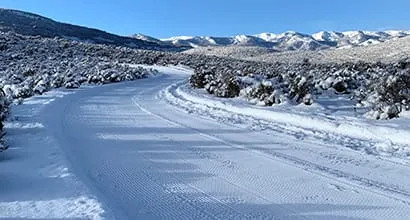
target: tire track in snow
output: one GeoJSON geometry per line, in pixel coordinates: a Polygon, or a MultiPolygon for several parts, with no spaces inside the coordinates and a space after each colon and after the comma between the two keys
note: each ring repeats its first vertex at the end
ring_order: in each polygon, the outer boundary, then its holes
{"type": "MultiPolygon", "coordinates": [[[[226,183],[234,188],[238,189],[238,191],[242,191],[247,193],[256,198],[258,198],[268,203],[269,203],[273,202],[264,196],[249,189],[247,189],[247,186],[241,185],[234,182],[228,179],[229,178],[224,175],[224,176],[217,175],[219,176],[215,176],[217,179],[222,181],[226,183]]],[[[258,218],[259,219],[267,219],[271,217],[269,216],[265,216],[262,214],[250,216],[249,214],[246,214],[239,210],[234,208],[230,205],[229,205],[213,196],[196,187],[192,186],[195,189],[207,196],[238,213],[239,213],[246,217],[246,219],[258,218]]],[[[206,157],[206,159],[212,162],[220,163],[221,165],[226,167],[227,162],[223,161],[217,161],[216,159],[212,159],[208,157],[206,157]]],[[[165,140],[176,143],[182,146],[183,144],[180,142],[164,136],[165,140]]],[[[229,176],[233,176],[236,174],[242,174],[239,176],[243,177],[243,173],[238,172],[231,172],[227,175],[229,176]]],[[[192,150],[194,154],[198,154],[203,155],[203,152],[197,152],[200,151],[197,147],[197,150],[193,149],[192,150]]],[[[282,207],[282,209],[286,210],[286,213],[293,213],[293,211],[282,207]]],[[[256,180],[252,178],[251,182],[254,182],[256,185],[256,180]]],[[[232,167],[228,167],[232,170],[238,171],[232,167]]],[[[304,217],[300,217],[297,219],[305,219],[304,217]]],[[[199,168],[200,170],[204,171],[206,171],[200,168],[199,168]]],[[[185,159],[182,160],[186,161],[185,159]]],[[[232,217],[231,215],[230,218],[232,217]]],[[[232,218],[235,219],[237,218],[232,218]]]]}
{"type": "MultiPolygon", "coordinates": [[[[159,92],[158,97],[163,99],[174,106],[179,108],[185,112],[196,114],[203,118],[211,118],[217,121],[228,121],[229,125],[241,129],[245,128],[237,125],[240,124],[248,118],[248,121],[257,121],[254,123],[263,123],[263,120],[257,119],[256,120],[250,116],[239,116],[236,114],[229,114],[229,111],[217,108],[217,113],[221,113],[225,116],[219,116],[212,111],[215,107],[204,106],[209,110],[205,112],[199,108],[198,112],[195,106],[194,110],[189,109],[187,112],[187,106],[184,106],[185,103],[190,103],[187,105],[205,105],[203,104],[193,104],[193,102],[185,99],[180,95],[170,90],[177,90],[179,89],[178,85],[185,84],[185,80],[171,85],[159,92]],[[239,118],[244,117],[238,121],[236,120],[225,120],[231,115],[239,118]]],[[[329,153],[330,151],[322,151],[323,147],[327,147],[329,146],[320,144],[315,148],[290,146],[288,149],[305,153],[299,154],[303,156],[291,156],[298,159],[310,156],[315,155],[332,163],[330,165],[335,165],[337,166],[341,164],[353,165],[360,168],[362,162],[366,163],[370,160],[361,161],[363,157],[362,153],[355,150],[349,152],[352,156],[345,155],[346,148],[333,147],[328,150],[335,151],[335,153],[329,153]]],[[[373,171],[373,175],[375,175],[376,179],[368,178],[342,171],[343,170],[348,170],[347,167],[335,168],[328,169],[329,165],[319,165],[314,162],[314,165],[309,167],[315,167],[319,166],[319,169],[335,174],[335,176],[344,177],[342,178],[350,177],[358,183],[362,178],[364,185],[369,186],[373,185],[388,192],[393,192],[402,196],[408,197],[410,193],[408,189],[404,188],[409,186],[404,184],[400,186],[393,183],[384,183],[378,180],[377,179],[378,174],[373,171]]],[[[379,168],[381,164],[387,171],[395,166],[405,173],[410,167],[409,165],[382,157],[378,157],[373,162],[372,170],[379,168]]],[[[259,130],[249,129],[253,132],[269,136],[273,135],[277,132],[281,134],[285,132],[278,130],[273,130],[269,127],[265,130],[259,130]]],[[[396,178],[401,176],[399,172],[395,172],[396,178]]],[[[304,161],[316,161],[314,157],[309,160],[302,160],[304,161]]],[[[292,155],[288,153],[282,155],[292,155]]],[[[340,140],[345,137],[339,137],[340,140]]],[[[260,148],[260,150],[268,150],[260,148]]],[[[405,176],[408,180],[408,175],[405,176]]],[[[368,169],[371,167],[365,167],[368,169]]],[[[399,181],[402,178],[398,178],[399,181]]],[[[289,135],[294,136],[294,134],[289,135]]]]}
{"type": "MultiPolygon", "coordinates": [[[[255,213],[251,216],[239,210],[211,195],[196,187],[188,183],[184,183],[191,188],[199,192],[203,195],[207,197],[216,202],[220,203],[220,205],[225,207],[235,212],[245,216],[245,219],[269,219],[271,218],[270,214],[265,216],[262,212],[255,216],[255,213]]],[[[200,132],[196,129],[186,126],[182,125],[178,123],[153,113],[142,106],[138,102],[137,97],[143,93],[145,93],[148,91],[143,91],[132,97],[132,101],[135,106],[140,110],[148,115],[160,120],[165,121],[171,124],[179,127],[186,128],[193,131],[197,134],[208,139],[209,137],[200,132]]],[[[218,179],[222,181],[243,192],[268,203],[272,203],[272,201],[264,196],[258,193],[254,192],[250,190],[245,186],[240,185],[229,180],[225,177],[219,176],[214,176],[218,179]]],[[[184,145],[180,142],[167,137],[162,135],[156,135],[167,141],[176,143],[181,146],[184,145]]],[[[280,207],[283,209],[279,215],[287,215],[290,213],[294,213],[294,211],[284,207],[280,207]]],[[[303,216],[298,216],[297,219],[307,219],[303,216]]],[[[237,219],[236,217],[234,218],[230,215],[229,219],[237,219]]],[[[152,88],[149,90],[159,90],[156,88],[152,88]]],[[[185,158],[181,160],[186,161],[185,158]]],[[[233,173],[229,175],[234,176],[233,173]]],[[[217,143],[221,143],[219,140],[217,143]]],[[[191,151],[195,151],[193,148],[191,151]]],[[[175,175],[174,178],[178,178],[175,175]]],[[[238,219],[243,219],[242,217],[238,219]]]]}
{"type": "MultiPolygon", "coordinates": [[[[247,124],[249,130],[261,132],[268,130],[280,133],[287,134],[302,140],[306,137],[311,137],[318,140],[327,141],[331,140],[336,143],[343,145],[348,148],[352,149],[356,152],[361,149],[368,153],[373,153],[367,147],[373,146],[380,142],[375,142],[372,140],[364,140],[343,135],[334,134],[319,130],[302,128],[288,123],[275,122],[273,123],[266,120],[258,118],[248,115],[238,114],[222,108],[201,103],[196,103],[195,100],[188,99],[179,93],[186,93],[180,88],[188,82],[184,80],[170,85],[166,88],[159,92],[158,96],[164,97],[167,102],[178,106],[191,114],[193,112],[201,114],[207,112],[216,111],[220,113],[224,113],[236,117],[231,119],[225,117],[221,117],[214,114],[208,114],[204,117],[209,117],[219,121],[227,121],[234,125],[240,124],[246,121],[254,121],[258,123],[247,124]],[[191,105],[187,107],[186,102],[191,105]],[[367,146],[364,150],[362,146],[367,146]],[[206,110],[201,109],[203,106],[206,110]],[[172,100],[168,96],[172,96],[172,100]],[[195,110],[190,109],[194,107],[195,110]]],[[[409,161],[398,162],[385,157],[380,157],[379,159],[384,161],[390,163],[408,168],[410,168],[410,164],[409,161]]]]}
{"type": "MultiPolygon", "coordinates": [[[[97,194],[100,200],[101,200],[106,204],[111,204],[110,208],[115,208],[117,217],[121,219],[130,219],[130,217],[118,211],[121,208],[116,204],[113,205],[109,196],[108,198],[102,190],[91,183],[101,177],[97,173],[97,177],[92,175],[89,170],[84,170],[80,166],[81,163],[75,155],[82,155],[78,149],[73,150],[67,145],[72,137],[66,135],[71,133],[69,129],[71,122],[81,120],[85,122],[89,121],[92,125],[93,121],[89,118],[71,114],[70,112],[74,105],[63,105],[58,108],[64,107],[62,109],[62,114],[60,114],[55,118],[59,119],[60,126],[52,126],[58,128],[55,133],[59,136],[60,140],[64,140],[66,146],[63,146],[63,149],[70,162],[70,166],[77,171],[75,175],[79,175],[81,179],[86,180],[86,184],[91,187],[93,192],[97,194]]],[[[165,186],[160,183],[158,179],[151,175],[148,169],[143,171],[144,175],[155,184],[182,204],[185,204],[198,212],[194,216],[193,213],[188,211],[184,216],[173,216],[175,210],[172,210],[168,207],[160,207],[168,211],[159,213],[162,214],[167,214],[167,216],[161,216],[161,218],[167,219],[171,218],[176,219],[224,219],[205,209],[199,207],[196,202],[181,194],[174,193],[165,186]]],[[[109,174],[114,175],[120,175],[122,180],[126,179],[130,180],[128,175],[126,177],[127,170],[121,170],[123,173],[114,173],[116,172],[108,163],[100,169],[102,169],[109,174]]],[[[82,97],[73,100],[75,102],[80,102],[88,99],[88,97],[82,97]]],[[[135,193],[131,191],[125,191],[127,196],[131,196],[135,193]]],[[[145,184],[136,182],[132,182],[132,185],[137,185],[144,186],[145,184]]],[[[121,185],[115,180],[113,181],[116,187],[121,185]]],[[[175,177],[169,175],[170,179],[175,179],[175,177]]],[[[134,197],[135,200],[141,200],[141,198],[134,197]]],[[[156,192],[151,192],[147,191],[148,194],[153,194],[156,192]]],[[[151,201],[144,201],[145,203],[149,203],[151,201]]],[[[144,187],[139,188],[146,190],[144,187]]],[[[103,110],[107,110],[106,106],[103,110]]],[[[108,110],[114,112],[116,110],[108,110]]],[[[53,124],[52,122],[47,124],[53,124]]],[[[125,188],[120,190],[126,190],[125,188]]]]}
{"type": "MultiPolygon", "coordinates": [[[[178,127],[186,128],[195,132],[195,134],[199,135],[205,138],[210,140],[215,141],[224,145],[227,145],[227,143],[217,138],[211,137],[194,128],[189,127],[163,117],[152,112],[148,110],[138,103],[137,97],[141,94],[138,94],[131,98],[135,106],[140,110],[148,115],[158,119],[169,123],[178,127]]],[[[219,205],[225,206],[230,209],[232,209],[237,212],[242,214],[242,215],[246,216],[246,219],[269,219],[272,217],[259,212],[256,216],[254,212],[252,217],[248,215],[250,214],[246,214],[236,209],[222,201],[213,196],[190,184],[186,183],[190,187],[191,187],[201,193],[205,196],[210,198],[222,204],[219,205]]],[[[252,191],[245,186],[240,185],[229,180],[225,177],[219,176],[215,176],[220,180],[243,192],[261,200],[268,203],[268,204],[273,202],[266,197],[259,193],[252,191]]],[[[296,214],[294,211],[284,207],[281,207],[282,210],[278,213],[278,216],[282,216],[288,215],[292,213],[296,214]]],[[[163,136],[163,138],[168,141],[177,143],[179,145],[184,145],[178,141],[171,139],[167,137],[163,136]]],[[[303,216],[298,216],[297,219],[309,219],[303,216]]],[[[236,175],[231,174],[232,177],[236,175]]],[[[257,182],[255,180],[250,182],[257,182]]],[[[236,217],[231,219],[237,219],[236,217]]],[[[155,88],[152,89],[155,90],[155,88]]]]}
{"type": "MultiPolygon", "coordinates": [[[[316,139],[325,141],[332,140],[354,150],[353,152],[362,153],[358,152],[356,148],[351,146],[364,144],[368,144],[369,141],[365,141],[360,139],[356,139],[342,135],[329,135],[332,137],[322,137],[323,132],[315,130],[311,130],[312,133],[305,134],[293,130],[289,130],[286,126],[293,126],[288,124],[281,125],[280,123],[275,123],[274,127],[272,127],[271,123],[267,122],[263,119],[256,118],[249,115],[243,115],[232,113],[227,110],[221,108],[209,106],[186,99],[183,95],[178,94],[181,90],[181,86],[186,84],[188,80],[182,80],[182,81],[172,84],[163,90],[159,92],[158,97],[164,98],[167,102],[173,104],[186,111],[192,114],[193,110],[188,110],[189,107],[180,103],[190,103],[190,105],[204,106],[208,111],[206,112],[211,112],[208,110],[215,110],[221,112],[227,113],[238,118],[239,122],[236,121],[236,119],[227,121],[237,128],[238,123],[242,123],[244,121],[256,121],[257,123],[268,127],[260,129],[253,129],[259,126],[254,125],[249,129],[261,133],[270,135],[270,133],[266,133],[265,130],[271,130],[275,132],[281,133],[288,134],[295,137],[299,139],[304,139],[304,136],[312,136],[316,139]],[[174,100],[170,100],[170,97],[167,95],[171,95],[174,100]],[[349,145],[346,146],[346,140],[349,145]]],[[[378,157],[379,160],[406,168],[410,168],[410,162],[400,162],[390,159],[386,157],[378,157]]],[[[203,116],[205,117],[210,117],[216,120],[221,121],[225,121],[223,117],[220,117],[214,114],[210,115],[203,116]]],[[[198,110],[200,115],[203,110],[198,110]]],[[[294,127],[295,128],[300,130],[300,128],[294,127]]],[[[376,143],[370,143],[373,145],[376,143]]]]}
{"type": "MultiPolygon", "coordinates": [[[[212,145],[219,145],[224,148],[241,149],[241,151],[236,151],[227,150],[231,153],[223,154],[227,158],[238,155],[248,155],[248,150],[254,154],[251,160],[263,159],[262,165],[283,164],[287,171],[291,171],[298,175],[296,181],[303,181],[303,178],[316,178],[313,182],[320,185],[320,187],[308,183],[306,188],[301,184],[297,184],[292,187],[282,183],[280,178],[289,176],[279,170],[278,187],[258,189],[262,181],[267,182],[271,181],[266,174],[276,169],[266,169],[267,172],[258,171],[263,180],[256,179],[257,185],[247,190],[242,180],[249,184],[249,179],[240,175],[243,167],[234,166],[231,173],[222,171],[215,178],[206,176],[200,180],[192,182],[177,174],[180,170],[178,163],[179,157],[159,157],[152,154],[145,154],[138,151],[138,140],[142,140],[141,144],[152,142],[144,142],[144,138],[140,139],[138,135],[132,134],[132,129],[137,127],[142,129],[151,127],[153,123],[164,124],[163,119],[157,120],[153,116],[148,123],[141,120],[147,118],[146,114],[137,110],[133,102],[138,100],[130,100],[131,96],[140,91],[137,87],[142,85],[134,82],[127,87],[116,87],[112,90],[102,89],[102,93],[97,89],[90,93],[84,94],[97,99],[90,100],[96,108],[83,112],[87,104],[83,101],[77,103],[69,102],[65,105],[72,105],[73,109],[67,112],[71,116],[81,116],[78,121],[85,119],[89,120],[82,123],[68,121],[69,117],[62,119],[65,127],[76,136],[84,134],[73,129],[78,129],[82,126],[88,126],[88,133],[76,141],[71,135],[67,140],[71,146],[65,146],[69,148],[81,144],[75,153],[80,155],[85,152],[92,156],[99,153],[109,156],[99,163],[97,157],[94,163],[84,163],[79,168],[86,168],[89,175],[98,175],[87,182],[97,181],[89,184],[101,184],[105,186],[99,188],[102,194],[109,195],[104,189],[110,189],[108,184],[116,184],[122,189],[116,189],[112,191],[120,196],[106,196],[111,200],[111,204],[127,202],[124,209],[117,207],[120,212],[127,212],[134,215],[141,206],[143,211],[152,211],[146,215],[158,218],[189,219],[209,218],[214,219],[225,219],[234,218],[235,212],[223,205],[227,204],[237,210],[251,214],[249,215],[236,215],[238,219],[244,219],[248,216],[259,219],[277,217],[282,220],[281,213],[277,214],[274,209],[288,208],[282,217],[289,219],[302,218],[316,218],[324,216],[329,219],[345,215],[371,217],[382,219],[389,214],[396,217],[409,212],[406,211],[408,206],[393,202],[380,196],[371,195],[364,190],[362,195],[355,195],[348,193],[334,193],[334,189],[327,188],[327,184],[342,181],[329,181],[323,178],[318,178],[310,172],[306,173],[292,162],[252,149],[242,149],[243,145],[235,146],[235,142],[225,141],[217,136],[212,139],[212,133],[203,132],[199,129],[194,130],[188,126],[182,126],[199,139],[204,139],[206,144],[208,139],[212,145]],[[107,146],[107,148],[99,148],[99,137],[90,138],[89,136],[94,136],[96,132],[102,132],[109,135],[106,140],[112,137],[116,138],[113,142],[107,141],[109,145],[122,142],[121,148],[110,150],[114,146],[107,146]],[[314,194],[324,195],[319,191],[323,185],[325,193],[335,199],[328,207],[326,200],[318,199],[313,195],[289,191],[289,189],[296,189],[302,191],[310,188],[315,190],[314,194]],[[226,196],[219,194],[231,191],[225,189],[215,192],[204,184],[211,184],[216,183],[218,188],[230,183],[223,184],[223,178],[235,184],[230,184],[235,192],[225,200],[226,196]],[[276,202],[260,202],[264,199],[257,200],[246,197],[239,198],[235,195],[243,195],[246,190],[250,191],[246,194],[263,194],[276,202]],[[169,168],[159,161],[164,159],[171,164],[176,164],[176,167],[169,168]],[[117,154],[125,148],[125,153],[138,153],[133,155],[117,154]],[[302,196],[306,196],[306,200],[294,199],[294,196],[302,196]],[[216,201],[207,196],[208,192],[222,203],[216,201]],[[380,199],[381,202],[373,202],[366,199],[380,199]],[[299,206],[298,202],[305,203],[308,207],[299,206]],[[184,183],[187,181],[195,188],[191,188],[184,183]],[[394,204],[400,208],[389,207],[389,204],[394,204]],[[274,195],[278,195],[283,199],[275,199],[274,195]],[[90,173],[89,169],[101,173],[90,173]],[[142,123],[142,127],[133,125],[142,123]],[[113,154],[101,152],[107,150],[113,154]],[[91,149],[83,151],[82,147],[91,149]],[[111,160],[113,156],[120,159],[111,160]],[[120,135],[115,137],[111,132],[120,135]],[[76,104],[82,105],[76,109],[76,104]],[[349,195],[355,196],[350,200],[349,195]],[[140,119],[132,121],[134,117],[140,119]],[[83,118],[81,113],[86,113],[83,118]],[[233,146],[225,143],[230,142],[233,146]],[[134,163],[135,159],[140,162],[134,163]],[[128,134],[132,136],[121,136],[128,134]],[[350,211],[356,213],[351,215],[350,211]],[[110,129],[105,129],[107,125],[110,129]],[[276,190],[280,192],[274,194],[276,190]],[[193,195],[189,195],[192,190],[193,195]],[[203,191],[205,195],[199,192],[203,191]],[[184,210],[175,210],[179,208],[184,210]]],[[[141,89],[148,93],[142,94],[141,107],[152,105],[152,98],[160,87],[170,85],[169,79],[165,78],[157,82],[148,83],[141,89]]],[[[165,143],[182,140],[172,131],[162,136],[152,136],[157,130],[148,131],[149,139],[160,140],[159,148],[155,149],[155,153],[162,153],[161,142],[165,143]]],[[[208,162],[203,162],[200,168],[195,167],[194,171],[189,167],[184,167],[185,171],[208,175],[209,171],[203,173],[196,169],[205,168],[204,170],[218,168],[225,159],[214,158],[218,161],[208,162]]],[[[195,166],[196,162],[190,159],[190,155],[181,155],[182,159],[195,166]]],[[[180,114],[168,106],[164,110],[171,110],[171,114],[180,114]]],[[[334,188],[338,190],[349,184],[342,184],[342,187],[334,184],[334,188]]],[[[181,150],[174,142],[168,146],[174,146],[181,150]]],[[[239,164],[247,166],[252,163],[248,162],[239,164]]],[[[87,156],[82,156],[83,160],[88,160],[87,156]]],[[[156,124],[153,128],[162,128],[156,124]]],[[[160,108],[163,103],[155,106],[160,108]]],[[[152,150],[143,146],[142,149],[152,150]]],[[[201,150],[201,144],[197,149],[201,150]]],[[[202,152],[195,152],[201,155],[202,152]]],[[[49,120],[54,120],[51,116],[49,120]]],[[[195,151],[195,146],[191,150],[195,151]]],[[[177,80],[172,78],[173,82],[177,80]]]]}
{"type": "MultiPolygon", "coordinates": [[[[314,174],[318,175],[349,185],[359,187],[364,190],[370,192],[410,205],[410,192],[400,188],[377,181],[351,174],[346,172],[321,165],[286,154],[259,148],[250,149],[245,146],[232,143],[226,141],[213,135],[168,119],[163,117],[164,116],[157,115],[142,107],[134,100],[135,104],[144,111],[153,115],[154,115],[160,119],[165,120],[176,125],[188,128],[194,130],[200,135],[230,146],[234,148],[237,148],[245,150],[254,154],[263,155],[264,157],[279,158],[314,174]]],[[[170,90],[180,84],[185,82],[186,80],[172,85],[166,88],[169,94],[174,95],[174,98],[180,99],[173,94],[170,90]]],[[[164,99],[163,91],[160,91],[159,97],[164,99]]],[[[179,103],[172,102],[171,100],[167,100],[178,106],[181,107],[179,103]]],[[[185,100],[183,100],[189,102],[191,101],[185,100]]]]}
{"type": "MultiPolygon", "coordinates": [[[[227,215],[231,218],[236,219],[246,217],[244,218],[249,218],[249,216],[237,209],[227,204],[215,197],[209,194],[189,183],[183,181],[178,175],[174,175],[171,173],[163,173],[169,178],[167,179],[171,179],[178,180],[174,182],[182,183],[191,189],[197,192],[202,195],[202,199],[207,198],[206,201],[211,201],[215,202],[220,210],[231,210],[231,213],[223,213],[215,214],[205,209],[200,207],[200,201],[191,200],[187,197],[183,196],[183,194],[173,193],[176,192],[183,192],[184,190],[179,186],[175,188],[175,185],[172,191],[167,186],[160,183],[157,179],[156,181],[155,176],[151,175],[149,171],[144,171],[145,175],[159,186],[165,191],[177,197],[197,210],[203,213],[207,216],[213,219],[225,219],[227,215]],[[232,212],[237,213],[234,215],[232,215],[232,212]],[[219,218],[218,215],[223,215],[219,218]]],[[[177,142],[162,135],[156,135],[160,140],[164,140],[173,142],[177,142]]],[[[142,155],[146,161],[153,161],[148,157],[142,155]]],[[[185,162],[187,161],[183,159],[185,162]]]]}

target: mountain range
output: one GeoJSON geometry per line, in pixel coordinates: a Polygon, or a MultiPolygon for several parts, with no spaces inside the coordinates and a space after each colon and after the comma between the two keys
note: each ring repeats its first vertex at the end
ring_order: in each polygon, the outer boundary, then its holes
{"type": "Polygon", "coordinates": [[[324,31],[310,35],[291,31],[279,34],[268,33],[264,33],[253,35],[239,35],[231,37],[197,36],[184,36],[174,37],[167,39],[159,39],[143,34],[138,34],[131,36],[120,36],[96,29],[58,22],[42,16],[27,12],[0,8],[0,31],[6,32],[11,31],[20,34],[47,37],[60,37],[80,41],[100,44],[104,44],[142,49],[174,51],[181,51],[198,47],[221,46],[251,46],[264,48],[268,48],[272,51],[314,51],[332,48],[347,48],[377,44],[383,42],[403,37],[410,35],[410,31],[352,31],[344,32],[324,31]]]}
{"type": "Polygon", "coordinates": [[[344,32],[324,31],[310,35],[291,31],[279,34],[264,33],[253,35],[239,35],[231,37],[194,36],[182,36],[165,39],[158,39],[142,34],[137,34],[131,37],[164,45],[169,45],[191,47],[227,46],[252,46],[270,48],[279,51],[299,50],[306,51],[313,51],[332,48],[347,48],[377,44],[383,42],[394,39],[396,39],[410,35],[410,31],[350,31],[344,32]]]}

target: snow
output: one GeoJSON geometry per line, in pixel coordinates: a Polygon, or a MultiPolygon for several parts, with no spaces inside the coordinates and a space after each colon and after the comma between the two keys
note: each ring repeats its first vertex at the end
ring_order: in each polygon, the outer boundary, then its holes
{"type": "Polygon", "coordinates": [[[51,200],[41,201],[35,200],[31,201],[27,201],[9,202],[0,203],[0,218],[18,218],[35,219],[39,218],[56,219],[77,219],[81,218],[94,219],[100,219],[99,213],[103,212],[103,211],[96,200],[85,197],[79,197],[77,198],[68,198],[51,200]]]}
{"type": "Polygon", "coordinates": [[[177,36],[179,37],[174,37],[167,39],[160,39],[165,43],[170,43],[179,46],[189,46],[194,48],[202,46],[216,46],[217,44],[213,38],[211,37],[200,37],[182,36],[177,36]]]}
{"type": "MultiPolygon", "coordinates": [[[[395,145],[396,150],[392,152],[404,157],[410,156],[410,139],[402,138],[410,136],[410,121],[406,117],[395,120],[392,122],[381,122],[358,117],[353,109],[351,101],[345,100],[341,97],[337,98],[333,97],[323,97],[318,100],[319,104],[311,107],[301,105],[296,107],[293,105],[283,104],[270,108],[249,106],[245,100],[229,100],[214,98],[209,95],[199,94],[183,84],[177,84],[173,88],[177,87],[174,92],[179,96],[190,102],[201,105],[205,109],[209,107],[223,111],[230,115],[227,117],[233,117],[237,115],[251,116],[251,120],[264,120],[270,123],[278,123],[282,124],[289,130],[295,130],[292,132],[307,132],[306,135],[328,136],[333,134],[361,140],[365,142],[378,144],[388,142],[395,145]],[[344,108],[350,108],[350,111],[345,111],[344,108]]],[[[374,151],[374,147],[371,143],[366,151],[376,153],[379,151],[374,151]]]]}
{"type": "Polygon", "coordinates": [[[265,32],[260,34],[248,35],[243,34],[230,37],[218,37],[218,39],[222,39],[222,41],[215,41],[215,36],[184,36],[172,37],[168,39],[160,39],[164,42],[171,43],[175,45],[189,45],[195,48],[194,51],[198,51],[202,50],[202,47],[217,46],[255,46],[265,48],[272,48],[278,51],[287,51],[291,50],[306,51],[314,51],[331,48],[349,48],[359,46],[365,46],[379,42],[384,42],[410,35],[408,31],[393,31],[348,31],[344,32],[324,31],[312,34],[312,35],[299,33],[294,31],[288,31],[283,33],[277,34],[265,32]]]}
{"type": "Polygon", "coordinates": [[[276,34],[270,33],[260,33],[262,34],[257,34],[252,36],[258,37],[266,41],[272,42],[277,41],[278,36],[276,34]]]}
{"type": "Polygon", "coordinates": [[[41,112],[55,100],[72,93],[67,91],[55,90],[47,93],[43,96],[39,96],[27,99],[23,104],[13,107],[11,120],[5,123],[7,141],[10,147],[7,151],[0,154],[0,218],[9,219],[23,218],[28,219],[102,219],[110,216],[89,189],[73,172],[57,140],[51,135],[48,127],[41,119],[41,112]]]}
{"type": "Polygon", "coordinates": [[[234,40],[235,44],[244,44],[250,41],[252,39],[249,36],[245,35],[238,35],[234,37],[234,40]]]}
{"type": "Polygon", "coordinates": [[[172,41],[185,40],[189,40],[194,38],[196,37],[190,36],[177,36],[175,37],[168,38],[162,39],[159,40],[164,41],[172,41]]]}
{"type": "Polygon", "coordinates": [[[360,146],[377,141],[376,149],[393,152],[399,137],[408,133],[397,134],[388,140],[380,141],[387,132],[408,132],[408,117],[381,125],[362,120],[357,121],[342,112],[325,116],[324,104],[313,106],[317,113],[311,116],[303,115],[307,107],[298,106],[291,112],[285,104],[276,109],[268,109],[249,105],[239,98],[232,100],[213,98],[199,90],[193,90],[186,86],[186,79],[193,71],[182,67],[156,67],[162,75],[136,81],[93,87],[83,87],[77,90],[55,90],[27,100],[21,105],[13,107],[12,120],[6,125],[11,148],[0,156],[1,193],[0,202],[0,218],[150,219],[404,219],[410,215],[410,164],[406,158],[396,158],[392,154],[376,155],[346,147],[347,144],[360,146]],[[371,140],[362,139],[360,132],[376,132],[371,140]],[[333,121],[344,116],[337,127],[333,121]],[[333,136],[318,138],[330,131],[333,136]]]}

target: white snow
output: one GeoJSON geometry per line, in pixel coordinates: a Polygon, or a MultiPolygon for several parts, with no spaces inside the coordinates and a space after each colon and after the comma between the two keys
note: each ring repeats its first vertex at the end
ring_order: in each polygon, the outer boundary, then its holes
{"type": "Polygon", "coordinates": [[[224,43],[219,43],[214,40],[216,36],[179,36],[166,39],[161,39],[161,41],[174,44],[175,45],[189,45],[201,51],[201,47],[218,46],[233,46],[237,45],[256,46],[266,48],[273,48],[278,51],[297,50],[306,51],[331,48],[349,48],[359,46],[365,46],[379,42],[383,42],[407,36],[410,34],[410,31],[404,31],[389,30],[385,31],[347,31],[343,32],[327,31],[323,31],[312,34],[304,34],[293,31],[289,31],[277,34],[265,32],[264,33],[249,35],[242,34],[229,37],[217,37],[224,43]],[[268,43],[276,43],[279,45],[271,44],[268,43]]]}
{"type": "Polygon", "coordinates": [[[253,36],[258,37],[266,41],[273,42],[277,41],[278,35],[271,33],[260,33],[262,34],[257,34],[253,36]]]}
{"type": "Polygon", "coordinates": [[[172,41],[185,40],[189,40],[194,38],[196,37],[190,36],[177,36],[175,37],[159,39],[162,41],[172,41]]]}
{"type": "Polygon", "coordinates": [[[245,35],[238,35],[233,37],[235,45],[236,44],[243,44],[249,42],[251,40],[249,36],[245,35]]]}
{"type": "Polygon", "coordinates": [[[43,95],[27,99],[23,104],[13,107],[11,120],[5,123],[7,143],[11,146],[7,151],[0,154],[0,219],[14,219],[18,218],[29,219],[102,219],[106,217],[111,218],[101,204],[85,185],[78,178],[70,167],[58,142],[50,133],[50,129],[42,119],[43,110],[54,101],[72,93],[67,91],[54,90],[43,95]]]}
{"type": "Polygon", "coordinates": [[[39,219],[37,218],[45,219],[43,218],[52,219],[101,219],[100,215],[103,211],[99,204],[96,200],[85,197],[80,197],[76,198],[68,198],[40,201],[42,200],[24,201],[4,202],[0,202],[0,218],[4,218],[8,219],[10,218],[39,219]]]}
{"type": "Polygon", "coordinates": [[[325,97],[318,100],[323,105],[314,105],[310,107],[302,105],[298,106],[284,104],[269,108],[265,107],[254,107],[249,105],[244,101],[234,99],[230,101],[222,99],[214,98],[209,95],[204,95],[186,86],[182,83],[169,88],[168,93],[173,93],[192,103],[199,104],[205,109],[211,108],[223,111],[230,117],[238,115],[249,116],[251,120],[264,120],[269,123],[282,124],[288,132],[301,132],[310,135],[323,136],[326,138],[331,135],[344,136],[348,139],[352,138],[360,140],[367,143],[366,150],[374,152],[375,147],[371,143],[378,144],[388,142],[394,144],[396,150],[392,152],[405,157],[410,156],[410,139],[402,137],[410,137],[410,122],[408,118],[404,117],[388,122],[380,121],[376,121],[355,116],[359,110],[354,108],[354,104],[350,101],[346,100],[342,97],[336,98],[325,97]]]}
{"type": "Polygon", "coordinates": [[[155,77],[136,81],[70,90],[57,90],[32,98],[13,108],[13,121],[6,125],[11,149],[0,155],[0,218],[107,219],[349,219],[406,219],[410,214],[410,164],[407,158],[395,158],[398,149],[406,149],[409,117],[386,123],[378,122],[374,124],[333,109],[334,114],[326,115],[331,105],[316,105],[308,109],[300,105],[291,110],[285,105],[272,109],[248,105],[240,98],[232,100],[213,98],[200,91],[190,89],[186,85],[186,79],[192,71],[181,67],[156,67],[162,74],[155,77]],[[385,155],[375,155],[358,149],[392,152],[385,155]],[[304,114],[309,111],[316,111],[313,115],[304,114]]]}

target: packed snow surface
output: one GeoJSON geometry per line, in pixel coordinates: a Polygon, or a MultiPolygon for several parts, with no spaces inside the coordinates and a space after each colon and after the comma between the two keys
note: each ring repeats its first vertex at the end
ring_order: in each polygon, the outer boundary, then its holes
{"type": "Polygon", "coordinates": [[[74,93],[70,91],[54,90],[42,96],[33,97],[26,100],[21,106],[14,106],[12,120],[5,123],[7,134],[7,139],[10,149],[0,154],[0,219],[98,219],[111,218],[97,199],[85,184],[73,172],[72,165],[68,162],[59,140],[54,137],[52,130],[45,121],[44,110],[54,101],[74,93]]]}
{"type": "Polygon", "coordinates": [[[25,219],[243,219],[407,219],[410,214],[410,164],[405,153],[408,149],[409,118],[403,117],[395,121],[370,123],[364,119],[355,120],[347,114],[335,111],[335,115],[325,115],[326,111],[316,105],[315,114],[307,116],[305,107],[292,111],[283,106],[273,110],[244,104],[239,98],[232,100],[213,98],[200,91],[192,90],[186,86],[186,80],[191,72],[181,67],[156,67],[162,74],[155,77],[136,81],[70,90],[56,90],[27,100],[21,105],[13,107],[12,119],[6,124],[10,149],[0,155],[0,219],[18,218],[25,219]]]}

